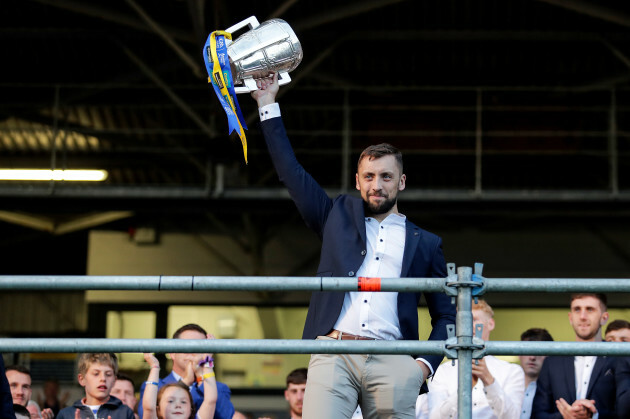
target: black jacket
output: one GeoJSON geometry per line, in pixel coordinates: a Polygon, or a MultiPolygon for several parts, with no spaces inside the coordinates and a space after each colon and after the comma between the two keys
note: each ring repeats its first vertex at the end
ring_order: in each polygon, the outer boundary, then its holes
{"type": "MultiPolygon", "coordinates": [[[[109,415],[113,419],[133,419],[135,418],[132,410],[127,406],[122,404],[120,400],[114,396],[110,396],[109,400],[100,406],[97,415],[99,419],[108,419],[109,415]]],[[[62,409],[57,416],[56,419],[75,419],[75,409],[81,409],[81,419],[95,419],[89,407],[82,404],[81,398],[79,400],[75,401],[73,405],[62,409]]]]}

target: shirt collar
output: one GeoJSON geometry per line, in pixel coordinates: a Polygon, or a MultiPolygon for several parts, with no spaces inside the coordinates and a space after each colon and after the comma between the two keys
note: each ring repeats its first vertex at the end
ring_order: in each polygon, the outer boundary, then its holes
{"type": "MultiPolygon", "coordinates": [[[[400,213],[393,213],[389,215],[381,222],[381,225],[395,225],[404,226],[406,221],[406,217],[404,214],[400,213]]],[[[365,221],[368,222],[372,221],[376,221],[376,219],[372,217],[365,217],[365,221]]]]}

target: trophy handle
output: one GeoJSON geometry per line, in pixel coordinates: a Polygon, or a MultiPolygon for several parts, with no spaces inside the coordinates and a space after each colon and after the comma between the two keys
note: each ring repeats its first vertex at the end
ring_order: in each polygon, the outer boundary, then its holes
{"type": "Polygon", "coordinates": [[[234,89],[236,94],[247,93],[257,90],[256,81],[252,78],[246,78],[242,80],[244,85],[243,87],[236,87],[235,85],[234,89]]]}
{"type": "MultiPolygon", "coordinates": [[[[249,93],[257,90],[256,82],[253,78],[249,77],[243,80],[244,87],[235,87],[235,93],[238,94],[245,93],[249,93]]],[[[278,85],[283,85],[288,84],[291,80],[290,76],[289,76],[288,72],[283,71],[278,73],[279,76],[278,81],[278,85]]]]}
{"type": "Polygon", "coordinates": [[[260,26],[259,22],[255,16],[250,16],[250,17],[226,29],[225,31],[229,33],[232,33],[246,26],[249,26],[250,30],[260,26]]]}

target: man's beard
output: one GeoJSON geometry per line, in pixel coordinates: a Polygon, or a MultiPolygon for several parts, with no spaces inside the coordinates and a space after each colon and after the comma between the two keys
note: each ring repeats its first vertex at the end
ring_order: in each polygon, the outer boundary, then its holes
{"type": "MultiPolygon", "coordinates": [[[[379,203],[373,203],[369,201],[370,196],[375,196],[370,194],[365,201],[364,199],[364,209],[366,213],[374,215],[384,214],[388,212],[396,205],[397,201],[397,197],[395,196],[392,198],[387,198],[379,203]]],[[[382,196],[381,194],[376,196],[382,196]]]]}

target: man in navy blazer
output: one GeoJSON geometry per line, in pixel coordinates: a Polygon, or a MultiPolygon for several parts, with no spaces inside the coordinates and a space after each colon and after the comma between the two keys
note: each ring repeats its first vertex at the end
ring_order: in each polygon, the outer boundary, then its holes
{"type": "Polygon", "coordinates": [[[4,360],[1,353],[0,355],[0,418],[15,419],[15,414],[13,408],[13,400],[10,388],[5,372],[4,360]]]}
{"type": "MultiPolygon", "coordinates": [[[[544,361],[537,384],[537,388],[533,403],[532,418],[587,418],[597,414],[600,419],[618,417],[616,411],[616,370],[617,358],[602,356],[550,356],[544,361]]],[[[571,299],[571,308],[569,314],[569,320],[574,330],[577,342],[602,342],[601,327],[606,324],[608,317],[606,296],[602,294],[574,294],[571,299]]]]}
{"type": "Polygon", "coordinates": [[[619,418],[623,418],[627,419],[630,418],[630,357],[623,357],[618,359],[618,363],[616,371],[617,397],[617,410],[619,418]]]}
{"type": "MultiPolygon", "coordinates": [[[[387,144],[368,147],[360,156],[356,176],[356,186],[362,198],[342,195],[332,200],[297,161],[283,125],[275,98],[278,91],[277,74],[270,79],[258,80],[258,89],[251,94],[258,103],[262,130],[274,165],[280,179],[285,185],[306,223],[323,240],[317,276],[346,277],[447,277],[440,238],[416,226],[398,212],[397,196],[405,187],[407,177],[403,174],[402,157],[398,150],[387,144]]],[[[416,399],[421,385],[428,376],[435,372],[443,357],[417,355],[413,357],[396,355],[313,355],[310,360],[304,406],[304,418],[350,418],[358,403],[366,417],[414,417],[416,399]]],[[[420,293],[351,292],[313,292],[303,332],[303,339],[340,340],[394,339],[419,340],[417,310],[420,293]]],[[[432,320],[431,340],[447,339],[446,326],[455,322],[455,307],[446,295],[426,293],[425,297],[432,320]]]]}

